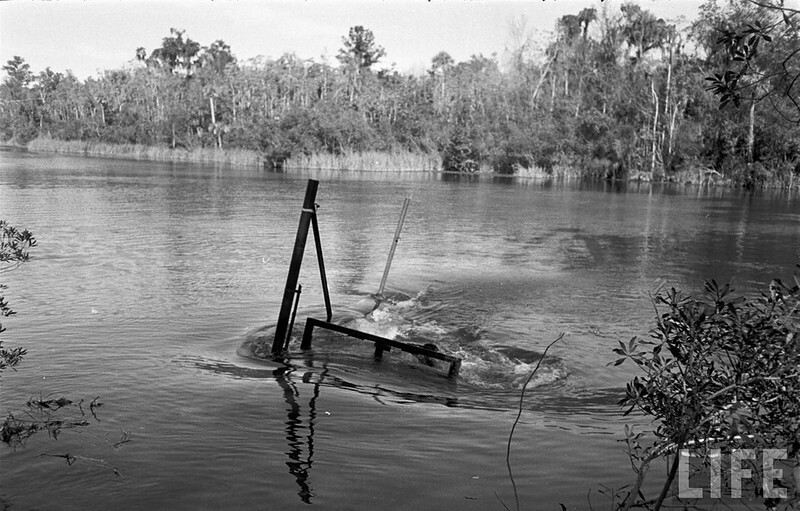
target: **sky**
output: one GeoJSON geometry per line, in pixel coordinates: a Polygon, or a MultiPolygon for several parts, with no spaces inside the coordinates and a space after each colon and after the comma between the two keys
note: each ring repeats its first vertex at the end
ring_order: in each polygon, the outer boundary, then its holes
{"type": "MultiPolygon", "coordinates": [[[[186,36],[206,47],[219,39],[230,45],[232,53],[241,61],[260,56],[277,58],[290,51],[301,57],[337,64],[335,57],[351,26],[361,25],[373,32],[377,43],[385,48],[386,55],[377,68],[391,67],[403,73],[421,73],[430,67],[431,57],[444,50],[458,62],[477,54],[502,56],[505,48],[512,44],[511,25],[525,19],[526,32],[538,41],[545,41],[552,33],[557,19],[564,14],[576,14],[585,7],[607,8],[617,13],[623,0],[506,0],[226,0],[70,0],[35,2],[20,0],[0,3],[0,60],[3,64],[16,55],[23,57],[35,74],[49,66],[60,73],[70,69],[81,81],[105,70],[121,68],[133,60],[137,47],[144,47],[148,53],[158,47],[173,27],[184,30],[186,36]]],[[[642,7],[667,20],[676,20],[680,15],[690,20],[696,15],[701,0],[636,0],[642,7]]]]}

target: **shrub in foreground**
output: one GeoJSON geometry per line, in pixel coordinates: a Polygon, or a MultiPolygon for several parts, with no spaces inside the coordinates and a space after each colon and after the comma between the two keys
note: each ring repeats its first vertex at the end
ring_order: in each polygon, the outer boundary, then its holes
{"type": "MultiPolygon", "coordinates": [[[[720,286],[713,280],[705,284],[705,297],[693,298],[673,289],[657,295],[654,301],[658,314],[657,324],[648,340],[635,338],[613,350],[620,355],[616,365],[631,359],[645,374],[635,377],[627,386],[626,395],[621,404],[627,408],[626,415],[637,410],[652,418],[656,426],[652,434],[652,444],[645,447],[645,436],[626,428],[626,440],[637,477],[636,483],[626,496],[621,508],[641,507],[659,509],[667,496],[678,469],[678,455],[672,457],[666,481],[658,498],[647,500],[640,492],[651,461],[675,454],[688,447],[718,448],[724,453],[736,449],[784,449],[795,473],[800,455],[800,287],[800,264],[792,284],[786,287],[778,278],[771,282],[769,290],[756,299],[735,296],[729,285],[720,286]]],[[[794,487],[787,490],[794,495],[785,502],[796,502],[799,496],[796,480],[794,487]]],[[[752,490],[757,497],[764,490],[757,484],[752,490]]]]}

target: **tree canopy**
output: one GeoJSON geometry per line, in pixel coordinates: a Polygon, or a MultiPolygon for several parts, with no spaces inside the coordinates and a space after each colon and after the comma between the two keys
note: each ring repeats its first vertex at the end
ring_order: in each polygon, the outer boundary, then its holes
{"type": "Polygon", "coordinates": [[[32,72],[23,57],[15,57],[4,66],[6,77],[0,90],[0,137],[23,142],[38,137],[189,148],[204,147],[240,148],[261,152],[269,162],[297,153],[406,150],[441,154],[446,170],[558,173],[572,168],[585,177],[700,180],[720,175],[751,187],[769,181],[792,185],[800,172],[799,128],[790,114],[796,101],[797,43],[793,11],[760,5],[768,0],[755,0],[745,4],[708,0],[702,5],[698,19],[690,25],[659,19],[639,5],[625,3],[619,8],[584,9],[558,19],[553,36],[541,53],[534,51],[523,24],[516,25],[507,58],[477,54],[457,63],[446,51],[432,51],[430,71],[421,75],[400,73],[382,63],[387,53],[370,29],[354,25],[343,38],[336,65],[288,54],[275,58],[237,59],[231,46],[219,39],[205,46],[174,27],[156,50],[136,49],[132,64],[80,82],[70,73],[32,72]],[[719,108],[719,98],[748,108],[719,108]],[[715,83],[705,79],[721,75],[715,83]]]}
{"type": "Polygon", "coordinates": [[[358,69],[369,69],[381,59],[385,56],[385,50],[375,42],[374,32],[359,25],[350,28],[348,36],[342,38],[343,47],[338,53],[337,58],[343,66],[347,66],[354,67],[358,69]]]}

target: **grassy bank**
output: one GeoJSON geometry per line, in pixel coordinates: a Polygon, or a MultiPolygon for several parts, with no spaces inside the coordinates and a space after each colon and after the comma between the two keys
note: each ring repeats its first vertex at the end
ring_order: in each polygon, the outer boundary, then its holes
{"type": "Polygon", "coordinates": [[[189,150],[181,148],[174,149],[164,146],[149,146],[138,144],[112,144],[90,141],[68,141],[39,137],[28,143],[28,149],[32,151],[49,152],[146,160],[176,162],[219,163],[238,165],[259,165],[263,163],[263,159],[258,152],[241,149],[198,148],[189,150]]]}
{"type": "MultiPolygon", "coordinates": [[[[44,137],[40,137],[28,142],[27,147],[30,151],[48,152],[169,162],[217,163],[238,166],[270,166],[273,162],[260,152],[244,149],[197,148],[189,150],[181,148],[174,149],[164,146],[150,146],[138,144],[113,144],[89,141],[67,141],[44,137]]],[[[419,153],[403,151],[384,152],[372,151],[360,152],[348,151],[342,154],[319,153],[294,155],[283,162],[283,171],[298,172],[308,170],[370,172],[422,172],[433,173],[442,171],[442,157],[437,153],[419,153]]],[[[644,171],[632,171],[622,180],[644,182],[672,182],[686,185],[761,188],[800,188],[800,178],[788,167],[770,172],[759,163],[748,165],[743,164],[728,175],[707,167],[695,166],[665,175],[654,176],[644,171]]],[[[591,163],[583,165],[556,164],[549,171],[532,164],[529,168],[518,166],[514,169],[514,177],[539,181],[574,181],[584,179],[599,180],[608,179],[607,165],[595,165],[591,163]]],[[[477,174],[493,174],[493,170],[487,163],[481,163],[477,174]]],[[[14,145],[9,140],[5,144],[14,145]]]]}
{"type": "Polygon", "coordinates": [[[284,169],[289,171],[306,169],[356,171],[418,172],[436,172],[442,169],[442,158],[437,154],[416,153],[408,152],[382,152],[370,151],[368,152],[348,152],[338,155],[326,153],[316,153],[309,155],[296,155],[287,159],[284,165],[284,169]]]}
{"type": "MultiPolygon", "coordinates": [[[[41,137],[33,140],[26,145],[30,151],[49,152],[172,162],[220,163],[241,166],[257,166],[270,163],[260,152],[244,149],[197,148],[189,150],[181,148],[174,149],[164,146],[149,146],[138,144],[112,144],[90,141],[68,141],[41,137]]],[[[302,154],[290,157],[283,164],[284,170],[293,171],[309,169],[346,171],[435,172],[441,170],[441,157],[437,154],[432,154],[405,152],[370,152],[348,152],[338,155],[326,153],[302,154]]]]}

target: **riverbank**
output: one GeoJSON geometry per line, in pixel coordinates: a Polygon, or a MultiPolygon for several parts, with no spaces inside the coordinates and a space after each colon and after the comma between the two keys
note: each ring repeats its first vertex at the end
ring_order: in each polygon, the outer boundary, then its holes
{"type": "MultiPolygon", "coordinates": [[[[130,159],[175,162],[216,163],[240,166],[275,166],[275,163],[260,152],[244,149],[197,148],[190,149],[136,144],[113,144],[91,141],[68,141],[40,137],[29,142],[26,147],[31,151],[40,152],[49,152],[130,159]]],[[[426,172],[439,172],[443,164],[438,154],[417,153],[396,151],[391,153],[374,151],[364,152],[349,151],[339,155],[324,153],[303,154],[292,156],[281,162],[281,168],[285,171],[296,171],[304,169],[353,171],[426,172]]]]}
{"type": "MultiPolygon", "coordinates": [[[[275,168],[276,163],[261,152],[244,149],[195,148],[191,149],[135,144],[113,144],[91,141],[67,141],[40,136],[25,145],[12,142],[0,142],[17,147],[26,147],[29,151],[168,162],[216,163],[238,166],[263,166],[275,168]]],[[[436,153],[399,151],[389,152],[372,151],[362,152],[348,151],[341,154],[320,153],[294,155],[281,162],[280,167],[283,171],[292,172],[307,170],[374,172],[442,172],[442,156],[436,153]]],[[[630,172],[624,181],[641,182],[667,182],[686,185],[707,186],[800,189],[800,178],[789,172],[767,174],[758,162],[752,170],[743,164],[738,176],[728,176],[708,167],[696,166],[654,178],[649,172],[639,171],[630,172]]],[[[585,179],[598,179],[598,174],[590,167],[559,165],[554,166],[550,172],[535,166],[528,168],[516,168],[514,174],[504,176],[535,180],[575,181],[585,179]]],[[[486,165],[482,165],[477,174],[496,174],[486,165]]]]}
{"type": "Polygon", "coordinates": [[[217,163],[237,165],[263,165],[263,159],[260,154],[254,151],[239,149],[196,148],[189,150],[182,148],[172,148],[165,146],[150,146],[139,144],[111,144],[102,142],[73,140],[67,141],[44,137],[40,137],[30,141],[27,145],[28,150],[38,152],[49,152],[130,159],[175,162],[217,163]]]}

